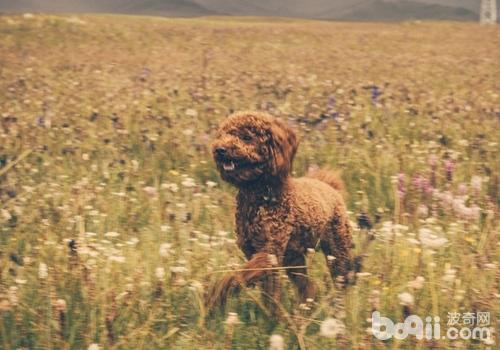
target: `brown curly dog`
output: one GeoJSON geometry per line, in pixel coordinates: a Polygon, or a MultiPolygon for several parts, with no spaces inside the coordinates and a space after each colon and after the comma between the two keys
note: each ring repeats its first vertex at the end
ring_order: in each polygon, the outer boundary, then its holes
{"type": "Polygon", "coordinates": [[[332,278],[343,276],[346,281],[352,268],[351,248],[352,244],[351,229],[342,196],[343,184],[334,173],[322,170],[301,178],[291,178],[292,162],[298,146],[297,137],[290,127],[266,113],[258,112],[239,112],[230,116],[221,124],[212,147],[213,156],[222,178],[238,188],[236,221],[238,245],[248,260],[243,267],[219,281],[208,295],[208,305],[224,304],[226,298],[232,290],[261,281],[267,297],[278,299],[279,278],[276,274],[276,267],[283,267],[297,288],[302,299],[314,297],[314,284],[308,279],[305,256],[309,250],[320,247],[325,254],[332,278]]]}

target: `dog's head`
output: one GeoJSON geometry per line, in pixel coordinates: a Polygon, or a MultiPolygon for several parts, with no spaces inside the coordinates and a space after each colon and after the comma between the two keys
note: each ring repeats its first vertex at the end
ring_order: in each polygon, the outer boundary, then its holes
{"type": "Polygon", "coordinates": [[[280,181],[290,173],[292,163],[298,144],[296,136],[292,129],[284,123],[268,114],[260,112],[239,112],[228,117],[220,126],[212,146],[212,153],[222,178],[232,184],[239,187],[260,181],[280,181]]]}

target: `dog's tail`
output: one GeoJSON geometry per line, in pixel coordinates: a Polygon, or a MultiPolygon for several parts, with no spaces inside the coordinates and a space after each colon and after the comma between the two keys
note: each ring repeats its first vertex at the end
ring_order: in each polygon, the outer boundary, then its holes
{"type": "Polygon", "coordinates": [[[225,303],[228,296],[239,291],[242,287],[246,287],[252,285],[268,276],[272,274],[273,260],[274,256],[263,252],[256,254],[239,269],[225,276],[214,285],[207,295],[206,304],[209,310],[216,306],[223,306],[225,303]]]}
{"type": "Polygon", "coordinates": [[[326,169],[313,169],[309,170],[306,176],[310,178],[313,178],[323,182],[329,185],[335,189],[340,192],[344,199],[346,198],[347,194],[344,182],[341,178],[340,172],[326,169]]]}

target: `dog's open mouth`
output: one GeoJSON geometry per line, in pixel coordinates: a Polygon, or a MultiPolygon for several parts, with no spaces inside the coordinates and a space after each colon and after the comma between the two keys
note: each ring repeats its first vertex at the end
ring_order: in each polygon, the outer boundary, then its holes
{"type": "Polygon", "coordinates": [[[223,169],[226,171],[231,171],[235,170],[236,166],[235,162],[231,160],[226,160],[222,162],[223,169]]]}
{"type": "Polygon", "coordinates": [[[245,168],[252,167],[255,165],[245,159],[241,158],[240,158],[218,157],[217,161],[222,167],[222,169],[226,172],[231,172],[245,168]]]}

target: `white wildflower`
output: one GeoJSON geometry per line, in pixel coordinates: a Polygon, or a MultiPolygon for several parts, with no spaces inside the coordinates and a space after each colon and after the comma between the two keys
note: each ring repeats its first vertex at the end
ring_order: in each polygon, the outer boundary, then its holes
{"type": "Polygon", "coordinates": [[[421,203],[418,207],[417,212],[420,217],[427,217],[429,214],[429,209],[426,205],[422,204],[421,203]]]}
{"type": "Polygon", "coordinates": [[[139,167],[139,162],[137,160],[133,159],[131,162],[133,170],[136,171],[138,171],[139,167]]]}
{"type": "Polygon", "coordinates": [[[163,243],[160,245],[159,252],[160,256],[163,258],[169,257],[170,251],[172,244],[168,243],[163,243]]]}
{"type": "Polygon", "coordinates": [[[55,307],[57,311],[61,312],[65,312],[67,307],[67,304],[65,300],[63,299],[57,299],[55,303],[55,307]]]}
{"type": "Polygon", "coordinates": [[[345,326],[340,320],[333,318],[328,318],[321,323],[320,329],[320,333],[322,336],[329,337],[334,337],[344,332],[345,330],[345,326]]]}
{"type": "Polygon", "coordinates": [[[400,230],[401,232],[401,228],[400,228],[391,221],[387,221],[383,223],[381,228],[380,229],[376,231],[377,237],[378,236],[383,240],[390,240],[394,239],[395,236],[399,236],[401,235],[400,230]]]}
{"type": "Polygon", "coordinates": [[[1,216],[4,221],[9,221],[12,217],[8,210],[3,209],[0,212],[1,216]]]}
{"type": "Polygon", "coordinates": [[[126,242],[129,245],[133,246],[137,244],[138,242],[139,244],[139,239],[136,237],[134,237],[132,238],[126,242]]]}
{"type": "Polygon", "coordinates": [[[414,296],[411,294],[407,292],[403,292],[398,295],[398,298],[401,305],[408,306],[412,306],[414,303],[414,296]]]}
{"type": "Polygon", "coordinates": [[[162,267],[157,267],[155,271],[155,275],[157,279],[161,280],[164,279],[165,275],[165,269],[162,267]]]}
{"type": "Polygon", "coordinates": [[[373,275],[369,272],[359,272],[355,275],[359,278],[367,277],[373,275]]]}
{"type": "Polygon", "coordinates": [[[420,241],[416,240],[418,239],[412,238],[408,238],[407,240],[410,244],[415,245],[420,245],[420,241]]]}
{"type": "Polygon", "coordinates": [[[235,325],[240,323],[240,321],[238,317],[238,314],[234,312],[229,312],[228,316],[225,322],[228,325],[235,325]]]}
{"type": "Polygon", "coordinates": [[[104,234],[104,236],[108,238],[115,238],[119,236],[120,234],[117,232],[111,231],[104,234]]]}
{"type": "Polygon", "coordinates": [[[456,278],[456,276],[457,270],[450,268],[448,268],[442,278],[442,280],[446,283],[453,283],[456,278]]]}
{"type": "Polygon", "coordinates": [[[155,196],[157,193],[157,191],[155,187],[149,186],[144,187],[143,189],[147,194],[151,196],[155,196]]]}
{"type": "Polygon", "coordinates": [[[189,288],[193,291],[203,291],[203,284],[198,281],[192,281],[192,282],[189,288]]]}
{"type": "Polygon", "coordinates": [[[479,176],[475,175],[476,176],[472,176],[471,181],[471,186],[474,191],[479,192],[481,191],[483,179],[479,176]]]}
{"type": "Polygon", "coordinates": [[[212,181],[207,181],[206,184],[207,187],[212,188],[217,186],[217,183],[212,181]]]}
{"type": "Polygon", "coordinates": [[[280,335],[276,334],[272,334],[270,338],[270,350],[283,350],[285,349],[285,345],[284,338],[280,335]]]}
{"type": "Polygon", "coordinates": [[[187,177],[181,183],[184,187],[188,187],[188,188],[197,186],[193,178],[187,177]]]}
{"type": "Polygon", "coordinates": [[[11,286],[8,291],[8,298],[11,306],[17,306],[19,301],[17,293],[18,289],[18,287],[16,286],[11,286]]]}
{"type": "Polygon", "coordinates": [[[171,272],[176,273],[184,273],[188,271],[186,267],[182,266],[174,266],[170,267],[171,272]]]}
{"type": "Polygon", "coordinates": [[[396,231],[408,231],[409,227],[405,225],[397,224],[393,226],[396,231]]]}
{"type": "Polygon", "coordinates": [[[491,270],[495,270],[497,269],[497,265],[494,263],[486,263],[485,265],[484,263],[484,267],[487,269],[491,270]]]}
{"type": "Polygon", "coordinates": [[[435,234],[429,229],[425,228],[421,228],[419,231],[419,239],[422,245],[427,248],[433,249],[437,249],[444,246],[448,241],[446,238],[438,236],[435,234]]]}
{"type": "Polygon", "coordinates": [[[120,263],[124,263],[126,260],[127,259],[123,256],[115,255],[111,256],[109,258],[110,261],[120,263]]]}
{"type": "Polygon", "coordinates": [[[198,112],[194,109],[186,109],[185,113],[187,117],[188,116],[191,117],[196,117],[198,116],[198,112]]]}
{"type": "Polygon", "coordinates": [[[40,279],[46,279],[48,276],[48,269],[46,264],[44,263],[40,263],[39,266],[38,275],[40,279]]]}
{"type": "Polygon", "coordinates": [[[178,192],[179,187],[178,186],[176,183],[164,183],[161,185],[162,189],[166,189],[170,191],[175,193],[178,192]]]}
{"type": "Polygon", "coordinates": [[[418,290],[423,288],[425,282],[425,278],[421,276],[419,276],[415,278],[415,280],[408,282],[408,287],[413,289],[417,289],[418,290]]]}
{"type": "Polygon", "coordinates": [[[311,308],[305,303],[301,303],[298,308],[302,310],[309,311],[307,310],[311,310],[311,308]]]}

